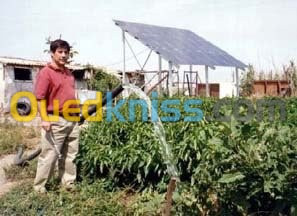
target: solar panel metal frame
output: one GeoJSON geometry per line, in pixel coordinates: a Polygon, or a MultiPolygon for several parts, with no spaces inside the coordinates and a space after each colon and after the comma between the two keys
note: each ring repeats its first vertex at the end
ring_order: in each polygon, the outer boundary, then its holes
{"type": "Polygon", "coordinates": [[[247,65],[232,56],[225,51],[214,45],[208,41],[189,30],[168,27],[164,27],[153,25],[115,20],[114,19],[115,24],[123,30],[158,54],[159,54],[166,60],[171,62],[176,65],[205,65],[213,68],[217,66],[236,67],[244,70],[247,65]]]}

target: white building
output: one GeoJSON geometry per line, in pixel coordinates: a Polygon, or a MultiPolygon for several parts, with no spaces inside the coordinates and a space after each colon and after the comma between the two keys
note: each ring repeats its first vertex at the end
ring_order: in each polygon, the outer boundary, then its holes
{"type": "MultiPolygon", "coordinates": [[[[44,67],[48,63],[43,61],[29,60],[19,58],[5,57],[0,57],[0,111],[9,112],[10,106],[10,100],[13,95],[17,92],[22,91],[27,91],[32,92],[34,84],[35,78],[40,69],[44,67]]],[[[91,76],[91,72],[87,70],[87,68],[80,65],[67,65],[74,75],[76,82],[76,89],[80,91],[87,89],[87,81],[91,76]]],[[[28,99],[24,98],[19,100],[28,101],[28,99]]]]}

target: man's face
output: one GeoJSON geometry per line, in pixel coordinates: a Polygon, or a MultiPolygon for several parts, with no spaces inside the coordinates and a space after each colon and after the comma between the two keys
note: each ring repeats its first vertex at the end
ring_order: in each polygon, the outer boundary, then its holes
{"type": "Polygon", "coordinates": [[[53,54],[53,52],[51,53],[52,59],[56,64],[60,66],[64,66],[68,61],[69,57],[69,51],[65,48],[57,48],[55,52],[53,54]]]}

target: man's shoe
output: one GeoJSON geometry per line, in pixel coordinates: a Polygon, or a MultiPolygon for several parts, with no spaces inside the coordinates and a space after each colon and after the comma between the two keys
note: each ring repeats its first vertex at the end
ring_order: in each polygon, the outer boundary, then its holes
{"type": "Polygon", "coordinates": [[[47,191],[45,187],[34,187],[34,191],[40,194],[44,194],[48,192],[47,191]]]}

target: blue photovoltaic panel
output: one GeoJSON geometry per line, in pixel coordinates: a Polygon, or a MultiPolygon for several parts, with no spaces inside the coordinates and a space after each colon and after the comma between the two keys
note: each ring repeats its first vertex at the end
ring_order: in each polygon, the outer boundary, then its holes
{"type": "Polygon", "coordinates": [[[191,31],[187,30],[167,27],[163,27],[151,25],[114,20],[115,23],[123,30],[153,50],[161,55],[166,60],[178,65],[206,65],[211,67],[218,66],[237,67],[243,69],[247,66],[246,65],[233,57],[226,52],[202,38],[191,31]]]}

